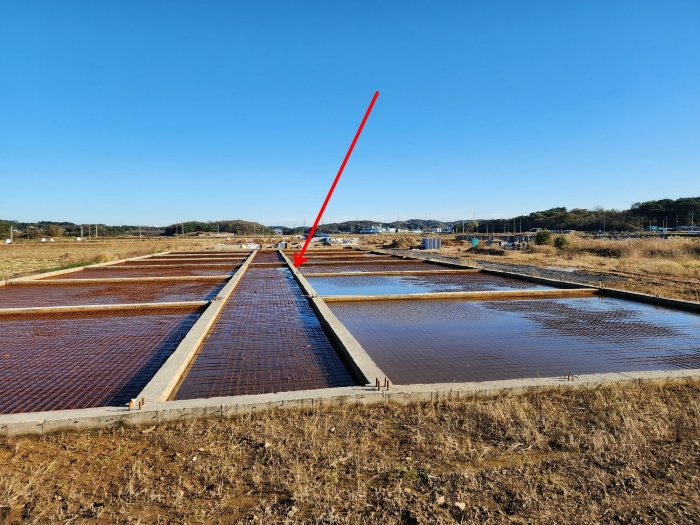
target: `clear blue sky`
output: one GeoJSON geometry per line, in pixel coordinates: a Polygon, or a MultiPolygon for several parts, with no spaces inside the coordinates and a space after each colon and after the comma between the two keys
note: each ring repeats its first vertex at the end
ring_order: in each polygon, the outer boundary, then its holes
{"type": "Polygon", "coordinates": [[[509,216],[557,206],[626,208],[635,201],[700,194],[700,1],[476,2],[318,2],[148,1],[94,2],[4,0],[0,2],[0,218],[161,225],[184,220],[249,219],[270,225],[312,223],[375,89],[382,93],[325,214],[324,223],[359,218],[386,220],[429,217],[447,220],[509,216]]]}

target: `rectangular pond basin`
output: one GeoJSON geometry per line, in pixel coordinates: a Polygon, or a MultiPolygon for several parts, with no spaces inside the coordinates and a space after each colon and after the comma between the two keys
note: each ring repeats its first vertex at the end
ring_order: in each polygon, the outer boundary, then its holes
{"type": "Polygon", "coordinates": [[[211,301],[225,284],[225,280],[215,281],[179,281],[163,283],[154,281],[121,283],[87,283],[65,280],[65,284],[36,284],[26,283],[10,284],[0,288],[0,308],[16,308],[87,305],[180,302],[189,301],[211,301]]]}
{"type": "Polygon", "coordinates": [[[700,368],[700,315],[618,299],[595,296],[590,298],[515,300],[473,302],[460,300],[414,301],[410,300],[329,303],[329,307],[391,380],[398,384],[472,382],[599,373],[700,368]]]}
{"type": "Polygon", "coordinates": [[[108,266],[109,267],[87,268],[79,271],[53,276],[49,275],[41,278],[54,280],[93,279],[131,278],[150,277],[166,277],[189,276],[207,276],[232,275],[237,271],[238,267],[193,267],[169,268],[145,268],[141,269],[123,268],[108,266]]]}
{"type": "Polygon", "coordinates": [[[122,406],[137,395],[171,354],[201,314],[201,309],[185,308],[152,309],[154,310],[6,315],[0,316],[0,414],[110,406],[122,406]]]}
{"type": "Polygon", "coordinates": [[[443,292],[493,291],[512,290],[546,290],[554,288],[528,281],[475,272],[466,272],[462,274],[454,274],[383,276],[359,276],[351,275],[335,277],[313,277],[313,273],[309,275],[309,282],[319,296],[382,295],[443,292]]]}
{"type": "Polygon", "coordinates": [[[243,275],[200,348],[175,395],[175,399],[189,399],[250,394],[257,394],[356,385],[355,380],[329,340],[289,269],[252,267],[243,275]]]}
{"type": "Polygon", "coordinates": [[[375,263],[358,262],[351,264],[311,264],[305,263],[300,268],[301,274],[328,273],[352,273],[375,272],[399,272],[449,270],[455,268],[431,263],[415,261],[405,262],[385,261],[387,262],[375,263]]]}

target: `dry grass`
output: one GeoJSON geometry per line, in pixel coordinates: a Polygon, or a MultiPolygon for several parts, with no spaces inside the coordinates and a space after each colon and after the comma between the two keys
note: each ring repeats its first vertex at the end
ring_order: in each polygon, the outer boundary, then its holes
{"type": "MultiPolygon", "coordinates": [[[[529,265],[543,267],[551,266],[573,268],[606,275],[614,275],[621,278],[613,287],[672,298],[700,301],[700,239],[686,238],[661,239],[657,238],[612,240],[600,239],[588,239],[571,235],[569,249],[557,250],[551,246],[532,246],[526,251],[505,251],[502,256],[490,256],[482,253],[473,255],[474,260],[529,265]]],[[[460,256],[458,249],[449,247],[442,250],[445,255],[460,256]]]]}
{"type": "Polygon", "coordinates": [[[158,238],[145,240],[129,239],[115,239],[80,242],[57,242],[53,243],[19,242],[12,245],[0,245],[0,279],[8,279],[63,268],[87,264],[107,262],[120,259],[150,254],[162,251],[181,250],[193,250],[211,248],[216,241],[200,239],[187,239],[158,238]]]}
{"type": "Polygon", "coordinates": [[[698,429],[700,382],[670,385],[640,384],[564,393],[543,393],[484,400],[455,400],[423,405],[330,408],[309,412],[265,412],[228,419],[213,418],[140,429],[129,428],[78,434],[68,433],[36,438],[13,438],[0,443],[0,515],[9,523],[83,522],[88,523],[447,523],[697,523],[700,519],[700,447],[698,429]]]}

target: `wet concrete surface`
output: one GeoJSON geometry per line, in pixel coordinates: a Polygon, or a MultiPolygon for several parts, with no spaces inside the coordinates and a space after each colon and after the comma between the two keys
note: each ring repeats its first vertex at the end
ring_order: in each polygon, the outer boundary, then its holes
{"type": "Polygon", "coordinates": [[[467,382],[632,371],[700,368],[700,316],[675,310],[611,298],[593,298],[519,300],[471,302],[457,300],[330,303],[330,308],[375,361],[396,384],[467,382]]]}
{"type": "Polygon", "coordinates": [[[175,349],[201,314],[201,309],[168,308],[160,310],[14,315],[0,315],[0,414],[123,405],[136,396],[175,349]]]}
{"type": "Polygon", "coordinates": [[[445,292],[488,291],[526,289],[531,290],[554,289],[550,287],[531,282],[480,273],[468,273],[463,275],[448,274],[405,276],[353,276],[331,277],[317,277],[309,276],[309,282],[317,293],[322,296],[355,295],[380,295],[445,292]]]}
{"type": "Polygon", "coordinates": [[[202,345],[176,394],[174,399],[189,399],[313,389],[355,385],[355,381],[327,337],[298,285],[287,268],[251,267],[242,277],[202,345]]]}
{"type": "Polygon", "coordinates": [[[67,279],[65,284],[16,284],[0,287],[0,308],[12,308],[83,305],[199,301],[211,301],[224,285],[226,281],[201,281],[118,283],[72,283],[67,279]]]}

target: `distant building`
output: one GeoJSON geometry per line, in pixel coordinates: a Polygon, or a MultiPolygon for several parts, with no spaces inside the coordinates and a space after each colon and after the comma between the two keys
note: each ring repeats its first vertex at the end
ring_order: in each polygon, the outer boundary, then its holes
{"type": "Polygon", "coordinates": [[[373,227],[362,228],[360,231],[361,234],[378,234],[385,233],[386,231],[387,230],[379,226],[371,226],[373,227]]]}

